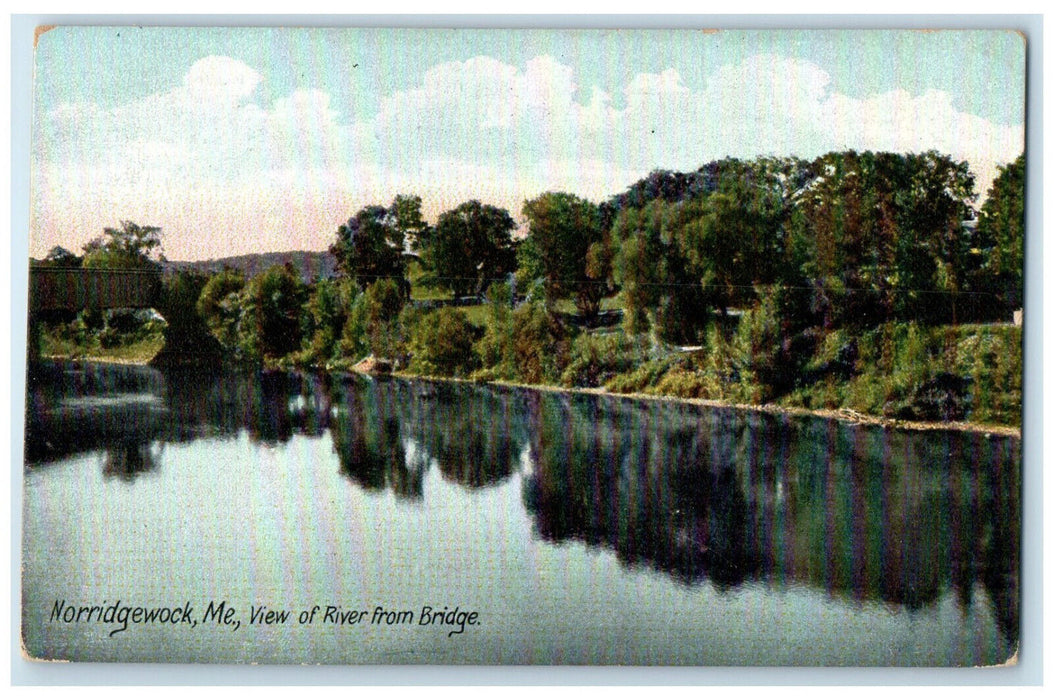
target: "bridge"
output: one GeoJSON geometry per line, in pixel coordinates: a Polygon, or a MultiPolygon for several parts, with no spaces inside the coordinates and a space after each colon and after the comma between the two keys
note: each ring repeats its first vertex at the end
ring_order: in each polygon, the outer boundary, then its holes
{"type": "Polygon", "coordinates": [[[152,270],[56,268],[31,265],[29,279],[29,309],[30,317],[43,312],[56,311],[79,311],[84,309],[141,308],[151,308],[156,306],[160,297],[161,283],[160,273],[152,270]]]}
{"type": "Polygon", "coordinates": [[[150,270],[58,268],[36,265],[31,265],[29,270],[28,319],[28,360],[33,361],[40,357],[41,322],[45,317],[60,312],[75,312],[87,309],[98,310],[120,308],[156,308],[161,299],[161,280],[159,272],[150,270]]]}

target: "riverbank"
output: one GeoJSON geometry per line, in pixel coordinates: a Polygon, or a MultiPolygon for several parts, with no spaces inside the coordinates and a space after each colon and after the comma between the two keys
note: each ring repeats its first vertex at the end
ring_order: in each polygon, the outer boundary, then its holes
{"type": "MultiPolygon", "coordinates": [[[[545,384],[535,384],[503,380],[476,380],[464,378],[420,374],[404,371],[373,375],[368,372],[347,371],[365,376],[391,376],[409,380],[484,385],[567,394],[576,394],[638,400],[673,402],[696,406],[758,412],[777,415],[819,417],[848,423],[871,425],[913,431],[928,431],[949,430],[1021,438],[1020,426],[1010,426],[969,421],[928,421],[906,420],[865,413],[848,408],[810,408],[772,403],[752,403],[687,397],[648,392],[626,392],[614,391],[601,387],[567,387],[545,384]]],[[[155,354],[138,354],[132,357],[122,354],[93,355],[77,357],[55,355],[45,356],[44,360],[88,362],[124,365],[148,365],[155,354]]]]}
{"type": "Polygon", "coordinates": [[[97,345],[86,347],[69,342],[55,341],[49,338],[42,351],[40,357],[45,360],[68,360],[135,365],[145,365],[150,363],[164,347],[165,341],[161,334],[157,333],[127,344],[119,344],[109,348],[102,348],[97,345]]]}
{"type": "Polygon", "coordinates": [[[916,431],[930,431],[949,430],[1021,438],[1020,427],[985,424],[966,421],[953,421],[943,422],[902,420],[860,413],[850,409],[813,409],[773,404],[751,404],[643,393],[628,393],[616,392],[601,388],[561,387],[552,385],[532,384],[498,380],[483,382],[460,378],[429,376],[396,371],[390,375],[401,379],[486,385],[572,395],[576,394],[626,399],[668,402],[713,408],[719,408],[766,413],[772,415],[804,416],[817,417],[845,422],[916,431]]]}

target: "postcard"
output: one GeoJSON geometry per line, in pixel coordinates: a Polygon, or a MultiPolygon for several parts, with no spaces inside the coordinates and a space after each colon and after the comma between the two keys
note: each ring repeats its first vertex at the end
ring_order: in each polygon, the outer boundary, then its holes
{"type": "Polygon", "coordinates": [[[32,661],[252,664],[305,664],[961,667],[1014,665],[1021,648],[1022,442],[1026,37],[1014,31],[287,28],[40,26],[34,56],[25,456],[22,483],[21,643],[32,661]]]}

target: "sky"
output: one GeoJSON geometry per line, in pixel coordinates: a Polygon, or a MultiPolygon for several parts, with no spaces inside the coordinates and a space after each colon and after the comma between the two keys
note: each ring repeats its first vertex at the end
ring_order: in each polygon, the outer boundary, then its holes
{"type": "Polygon", "coordinates": [[[355,29],[124,28],[58,27],[40,35],[35,51],[30,256],[41,257],[55,245],[76,251],[122,220],[162,227],[165,254],[171,260],[200,260],[256,252],[327,249],[338,227],[364,205],[389,203],[400,193],[420,195],[427,220],[471,198],[506,208],[519,220],[523,202],[546,191],[568,191],[599,203],[657,168],[687,171],[722,157],[791,156],[813,158],[832,150],[939,151],[970,163],[982,197],[1001,166],[1024,150],[1025,42],[1014,32],[887,30],[812,31],[355,29]]]}

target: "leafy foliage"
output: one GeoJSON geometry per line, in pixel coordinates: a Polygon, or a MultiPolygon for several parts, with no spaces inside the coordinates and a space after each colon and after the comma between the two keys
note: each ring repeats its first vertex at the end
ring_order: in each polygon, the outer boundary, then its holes
{"type": "Polygon", "coordinates": [[[427,375],[440,376],[466,376],[480,364],[474,350],[474,343],[482,334],[482,330],[470,324],[464,312],[455,308],[446,307],[428,313],[420,318],[415,324],[411,338],[410,349],[412,357],[411,370],[427,375]]]}
{"type": "MultiPolygon", "coordinates": [[[[606,271],[594,268],[587,270],[591,247],[603,242],[597,205],[571,194],[548,192],[524,204],[523,213],[529,222],[530,254],[537,256],[537,264],[543,276],[546,294],[551,303],[561,296],[573,296],[578,310],[588,318],[595,316],[599,309],[599,302],[606,292],[606,271]]],[[[591,258],[597,262],[603,258],[594,251],[591,258]]]]}
{"type": "Polygon", "coordinates": [[[512,313],[512,353],[517,377],[522,381],[531,383],[556,382],[569,361],[570,345],[567,331],[561,323],[546,311],[540,300],[534,300],[523,304],[512,313]]]}
{"type": "Polygon", "coordinates": [[[301,345],[301,334],[300,315],[305,299],[304,288],[298,277],[287,267],[275,266],[248,283],[241,296],[242,311],[239,326],[239,344],[246,357],[274,361],[298,350],[301,345]]]}
{"type": "Polygon", "coordinates": [[[970,291],[975,293],[973,302],[1006,319],[1014,309],[1021,308],[1023,301],[1025,173],[1025,157],[1023,153],[1014,162],[1002,167],[987,194],[987,198],[981,208],[975,237],[970,252],[970,291]]]}
{"type": "Polygon", "coordinates": [[[819,174],[801,193],[797,203],[796,229],[792,233],[804,252],[803,271],[814,287],[812,307],[826,328],[847,324],[865,328],[892,318],[936,323],[952,320],[956,314],[966,240],[962,223],[970,218],[974,182],[966,164],[934,152],[906,155],[849,151],[829,154],[815,161],[812,168],[819,174]]]}
{"type": "Polygon", "coordinates": [[[424,264],[432,273],[432,278],[437,284],[450,290],[458,297],[479,293],[493,280],[503,277],[515,269],[515,251],[511,236],[516,224],[506,210],[472,200],[440,215],[435,227],[426,231],[420,238],[419,250],[424,264]]]}
{"type": "Polygon", "coordinates": [[[163,260],[161,237],[161,228],[152,226],[142,226],[130,221],[121,221],[121,228],[104,228],[104,235],[94,239],[84,246],[83,267],[91,269],[142,269],[159,271],[163,260]]]}
{"type": "Polygon", "coordinates": [[[390,279],[382,279],[369,285],[363,294],[357,297],[351,307],[342,338],[342,350],[352,357],[360,357],[368,351],[375,356],[392,359],[399,353],[402,338],[399,317],[405,303],[405,299],[397,283],[390,279]]]}
{"type": "Polygon", "coordinates": [[[365,207],[338,228],[336,241],[329,250],[336,257],[338,267],[343,273],[352,276],[363,291],[372,283],[382,279],[399,280],[401,289],[405,284],[405,264],[403,255],[408,239],[415,240],[427,229],[420,215],[420,198],[401,195],[388,207],[373,205],[365,207]]]}
{"type": "Polygon", "coordinates": [[[340,341],[348,316],[348,311],[359,294],[358,289],[348,280],[319,280],[312,288],[302,316],[302,335],[305,343],[303,351],[297,358],[297,364],[320,366],[326,366],[330,361],[338,358],[340,341]]]}

